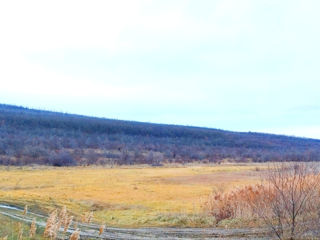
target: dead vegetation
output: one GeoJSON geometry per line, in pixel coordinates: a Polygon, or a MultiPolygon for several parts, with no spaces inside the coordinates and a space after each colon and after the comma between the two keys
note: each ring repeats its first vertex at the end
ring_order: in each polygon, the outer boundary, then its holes
{"type": "Polygon", "coordinates": [[[29,236],[31,239],[35,237],[37,228],[36,221],[36,220],[34,217],[33,220],[31,224],[29,232],[29,236]]]}
{"type": "MultiPolygon", "coordinates": [[[[57,208],[53,211],[52,211],[47,220],[47,221],[43,235],[44,237],[52,239],[56,239],[58,234],[58,232],[62,230],[64,234],[67,232],[71,225],[73,220],[73,216],[70,215],[67,210],[66,206],[63,206],[59,213],[57,208]]],[[[79,239],[80,234],[79,229],[78,230],[76,226],[75,228],[76,230],[71,234],[70,239],[74,239],[75,240],[79,239]]],[[[91,213],[85,216],[88,216],[87,221],[91,221],[93,217],[93,213],[91,213]]]]}
{"type": "Polygon", "coordinates": [[[71,234],[70,239],[71,240],[76,240],[80,239],[80,233],[79,229],[77,229],[71,234]]]}
{"type": "Polygon", "coordinates": [[[265,171],[266,165],[261,163],[246,165],[231,164],[211,165],[166,166],[159,168],[152,168],[144,166],[131,166],[119,168],[85,167],[59,168],[43,167],[39,170],[32,167],[24,167],[20,168],[10,167],[10,171],[0,166],[0,202],[13,205],[20,206],[28,204],[28,210],[37,209],[45,213],[51,212],[53,206],[67,206],[74,216],[80,216],[86,212],[95,211],[94,222],[105,222],[108,226],[123,227],[208,227],[207,220],[203,225],[201,221],[180,221],[180,216],[186,214],[195,216],[201,212],[199,206],[200,199],[204,198],[215,188],[231,189],[236,186],[242,186],[259,182],[259,175],[265,171]],[[161,217],[169,214],[176,215],[177,219],[171,216],[168,221],[161,217]],[[12,187],[18,185],[20,189],[15,191],[12,187]],[[260,168],[260,172],[255,171],[256,166],[260,168]]]}
{"type": "MultiPolygon", "coordinates": [[[[73,221],[73,216],[71,216],[67,209],[65,205],[59,210],[55,209],[50,213],[48,217],[42,234],[43,238],[52,240],[57,239],[66,239],[67,232],[71,233],[69,239],[72,240],[76,240],[80,239],[80,230],[78,227],[78,223],[74,221],[73,228],[71,228],[73,221]]],[[[20,221],[17,224],[15,230],[12,230],[12,235],[17,237],[13,239],[21,240],[26,239],[37,239],[41,236],[37,234],[37,221],[34,217],[28,229],[25,225],[23,226],[20,221]]],[[[85,223],[91,223],[93,219],[93,212],[88,212],[83,215],[85,218],[85,223]]],[[[105,230],[106,226],[102,224],[97,231],[97,235],[101,235],[105,230]]],[[[28,207],[26,205],[21,214],[22,217],[28,219],[27,215],[27,211],[28,207]]],[[[8,236],[1,237],[0,234],[0,240],[7,240],[8,236]]]]}
{"type": "MultiPolygon", "coordinates": [[[[80,231],[78,227],[76,221],[74,225],[74,231],[70,227],[73,221],[73,217],[68,212],[65,206],[59,211],[58,209],[54,209],[49,215],[46,222],[43,233],[43,238],[52,240],[60,238],[62,235],[65,240],[67,231],[71,232],[69,239],[76,240],[80,239],[80,231]]],[[[16,236],[16,240],[31,239],[38,239],[40,235],[37,235],[37,223],[36,218],[33,218],[28,231],[28,236],[25,232],[26,226],[21,224],[21,222],[18,222],[15,230],[12,230],[12,236],[16,236]]],[[[91,222],[93,218],[93,212],[85,214],[87,223],[91,222]]],[[[22,210],[21,216],[27,219],[27,210],[28,208],[26,204],[23,211],[22,210]]],[[[96,233],[100,235],[104,232],[105,226],[106,225],[101,225],[99,231],[96,233]]],[[[7,235],[3,237],[0,236],[0,240],[7,240],[9,235],[7,235]]]]}
{"type": "MultiPolygon", "coordinates": [[[[320,221],[320,178],[319,169],[317,165],[309,163],[281,163],[270,167],[267,171],[263,170],[248,172],[256,178],[257,171],[262,177],[260,183],[256,181],[246,185],[244,180],[240,184],[228,185],[224,185],[219,182],[217,190],[210,195],[203,204],[205,212],[202,216],[188,212],[178,215],[174,213],[170,214],[158,214],[156,221],[165,223],[172,222],[177,226],[227,226],[222,222],[235,221],[250,222],[255,227],[264,225],[268,227],[278,239],[301,239],[308,235],[317,236],[317,231],[320,221]]],[[[44,238],[56,239],[58,235],[76,232],[78,228],[77,223],[73,224],[73,217],[68,211],[65,206],[60,209],[56,209],[51,212],[47,220],[46,226],[43,233],[44,238]]],[[[99,208],[82,209],[83,214],[75,213],[77,220],[83,224],[87,224],[92,223],[94,218],[92,210],[95,210],[95,221],[103,223],[99,217],[99,208]]],[[[36,220],[32,221],[29,232],[27,228],[16,228],[15,232],[17,237],[29,234],[30,239],[36,235],[36,220]]],[[[206,182],[211,176],[212,169],[207,170],[208,173],[199,175],[200,168],[192,168],[192,175],[187,180],[199,178],[202,182],[206,182]]],[[[99,235],[103,234],[105,230],[105,224],[95,226],[96,234],[99,235]]],[[[149,181],[155,181],[159,184],[164,181],[160,178],[149,174],[149,181]]],[[[28,212],[28,206],[21,210],[22,216],[30,215],[28,212]]],[[[186,180],[183,173],[175,178],[186,180]]],[[[224,173],[228,176],[229,172],[217,172],[219,177],[224,173]]],[[[78,239],[78,234],[74,233],[72,239],[78,239]]],[[[171,185],[173,179],[170,172],[169,178],[171,185]]],[[[93,207],[97,202],[93,202],[93,207]]],[[[239,173],[235,176],[241,176],[239,173]]],[[[176,168],[174,173],[177,174],[176,168]]]]}
{"type": "Polygon", "coordinates": [[[92,211],[90,212],[86,212],[82,215],[81,219],[82,223],[91,223],[93,219],[93,213],[92,211]]]}
{"type": "Polygon", "coordinates": [[[217,222],[227,219],[256,219],[268,227],[278,239],[300,239],[308,234],[314,235],[320,221],[320,174],[316,165],[306,163],[286,164],[282,163],[273,166],[260,184],[250,185],[227,192],[213,192],[203,204],[204,209],[215,218],[217,222]]]}
{"type": "Polygon", "coordinates": [[[263,185],[257,184],[255,185],[251,185],[236,189],[228,192],[218,192],[212,193],[204,203],[204,207],[207,212],[211,215],[215,217],[216,221],[219,222],[225,219],[234,218],[247,218],[253,216],[255,213],[253,207],[254,202],[261,201],[264,196],[264,192],[265,190],[263,185]]]}
{"type": "Polygon", "coordinates": [[[18,240],[22,240],[23,238],[23,229],[21,224],[19,221],[18,226],[18,234],[17,238],[18,240]]]}
{"type": "Polygon", "coordinates": [[[99,231],[99,235],[100,235],[104,232],[105,228],[105,226],[103,223],[101,226],[100,224],[99,231]]]}

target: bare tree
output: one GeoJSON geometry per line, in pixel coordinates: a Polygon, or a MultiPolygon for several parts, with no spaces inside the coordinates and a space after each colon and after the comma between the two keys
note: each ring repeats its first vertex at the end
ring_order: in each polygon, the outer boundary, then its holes
{"type": "Polygon", "coordinates": [[[274,166],[268,173],[264,185],[264,195],[260,201],[256,201],[253,205],[254,208],[259,217],[267,224],[278,239],[288,239],[292,240],[300,238],[312,230],[315,225],[319,224],[319,216],[320,204],[319,199],[320,176],[318,168],[315,164],[305,163],[283,163],[274,166]]]}

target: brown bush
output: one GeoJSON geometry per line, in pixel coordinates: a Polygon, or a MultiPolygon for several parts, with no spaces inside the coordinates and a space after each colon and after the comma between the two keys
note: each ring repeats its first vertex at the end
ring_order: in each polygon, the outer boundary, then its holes
{"type": "Polygon", "coordinates": [[[212,193],[204,203],[203,207],[210,215],[214,216],[217,222],[225,219],[232,218],[249,218],[255,215],[254,210],[252,206],[257,202],[260,202],[265,195],[265,186],[261,184],[254,185],[249,185],[242,188],[238,188],[233,190],[229,192],[221,193],[223,192],[216,192],[212,193]]]}
{"type": "Polygon", "coordinates": [[[204,205],[204,209],[214,216],[218,222],[224,219],[230,218],[240,218],[259,219],[263,221],[279,239],[295,239],[300,238],[317,229],[320,221],[320,175],[318,169],[314,164],[300,163],[292,164],[289,163],[285,164],[279,164],[270,168],[263,182],[253,186],[247,186],[224,193],[218,192],[210,195],[204,205]]]}

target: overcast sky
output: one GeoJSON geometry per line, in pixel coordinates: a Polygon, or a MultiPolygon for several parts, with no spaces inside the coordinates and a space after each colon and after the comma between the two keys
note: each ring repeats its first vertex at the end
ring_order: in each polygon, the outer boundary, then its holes
{"type": "Polygon", "coordinates": [[[239,131],[254,131],[320,138],[320,0],[294,0],[207,0],[170,0],[140,1],[136,0],[90,1],[11,1],[0,1],[0,102],[30,107],[110,118],[211,127],[239,131]]]}

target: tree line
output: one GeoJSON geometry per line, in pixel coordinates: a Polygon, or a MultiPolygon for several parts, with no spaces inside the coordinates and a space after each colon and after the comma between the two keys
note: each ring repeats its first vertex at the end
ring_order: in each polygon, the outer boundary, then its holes
{"type": "Polygon", "coordinates": [[[8,105],[0,105],[0,164],[7,165],[41,164],[59,166],[106,164],[145,164],[160,165],[167,162],[183,163],[194,162],[213,162],[218,163],[226,159],[230,161],[241,162],[253,161],[257,162],[274,161],[320,161],[320,140],[315,140],[268,134],[232,132],[215,129],[159,124],[143,123],[90,117],[30,109],[8,105]]]}

